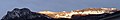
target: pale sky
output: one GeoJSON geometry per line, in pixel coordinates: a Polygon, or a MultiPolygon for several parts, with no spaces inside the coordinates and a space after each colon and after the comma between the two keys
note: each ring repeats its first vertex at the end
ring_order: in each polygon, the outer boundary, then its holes
{"type": "Polygon", "coordinates": [[[36,12],[44,10],[57,11],[67,11],[79,9],[90,8],[99,8],[104,7],[113,8],[111,7],[115,8],[119,8],[120,6],[120,0],[0,0],[0,20],[1,18],[1,17],[7,14],[7,13],[5,12],[10,11],[15,8],[21,8],[25,7],[28,8],[33,11],[36,12]]]}

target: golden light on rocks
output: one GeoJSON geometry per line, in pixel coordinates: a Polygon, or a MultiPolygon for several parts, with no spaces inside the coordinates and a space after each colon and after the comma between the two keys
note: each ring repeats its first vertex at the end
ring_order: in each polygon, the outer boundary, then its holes
{"type": "Polygon", "coordinates": [[[48,16],[52,18],[71,18],[73,14],[74,15],[82,15],[80,16],[84,15],[83,16],[92,14],[95,15],[93,14],[98,14],[111,13],[115,13],[111,11],[117,11],[117,9],[115,8],[88,8],[86,9],[78,10],[74,10],[70,12],[62,11],[64,12],[57,12],[45,11],[38,12],[38,13],[47,15],[48,16]]]}

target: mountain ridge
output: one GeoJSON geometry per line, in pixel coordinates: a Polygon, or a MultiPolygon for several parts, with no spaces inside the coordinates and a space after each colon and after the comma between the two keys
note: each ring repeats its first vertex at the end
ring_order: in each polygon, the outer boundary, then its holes
{"type": "MultiPolygon", "coordinates": [[[[96,15],[92,15],[84,16],[72,15],[72,19],[61,18],[59,19],[50,18],[49,16],[42,14],[41,14],[34,12],[30,11],[28,8],[24,8],[20,9],[16,8],[11,11],[8,11],[7,14],[0,20],[104,20],[104,18],[109,17],[113,14],[104,14],[96,15]]],[[[119,13],[120,11],[116,11],[113,15],[115,15],[120,14],[119,13]]],[[[117,15],[119,16],[120,16],[120,15],[117,15]]]]}

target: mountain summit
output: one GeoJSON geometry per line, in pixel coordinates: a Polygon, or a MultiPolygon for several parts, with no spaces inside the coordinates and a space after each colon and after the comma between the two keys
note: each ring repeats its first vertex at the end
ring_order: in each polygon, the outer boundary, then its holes
{"type": "Polygon", "coordinates": [[[111,18],[120,16],[120,11],[115,8],[90,8],[79,10],[73,10],[70,12],[64,12],[66,11],[60,12],[52,12],[48,11],[34,12],[30,11],[28,8],[24,8],[20,9],[18,8],[13,9],[12,11],[8,11],[6,15],[4,16],[3,17],[1,20],[107,20],[111,18]]]}

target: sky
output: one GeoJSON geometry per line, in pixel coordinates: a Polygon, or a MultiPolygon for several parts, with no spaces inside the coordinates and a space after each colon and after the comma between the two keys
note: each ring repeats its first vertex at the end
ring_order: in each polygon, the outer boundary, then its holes
{"type": "Polygon", "coordinates": [[[56,11],[69,11],[78,9],[91,8],[100,8],[104,7],[109,8],[118,8],[119,10],[120,4],[120,0],[0,0],[0,20],[4,15],[8,14],[5,12],[13,10],[15,8],[29,8],[31,11],[36,12],[43,11],[43,10],[56,11]]]}

